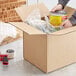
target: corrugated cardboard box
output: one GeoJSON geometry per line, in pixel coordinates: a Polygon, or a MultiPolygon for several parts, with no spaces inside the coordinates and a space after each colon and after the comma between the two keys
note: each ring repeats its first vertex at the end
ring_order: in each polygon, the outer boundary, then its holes
{"type": "MultiPolygon", "coordinates": [[[[25,22],[24,21],[27,17],[34,9],[39,8],[40,10],[41,16],[44,17],[44,16],[49,14],[49,12],[45,5],[43,4],[40,4],[36,5],[32,5],[27,7],[25,6],[20,7],[16,9],[17,12],[23,21],[23,22],[15,22],[17,23],[13,22],[13,24],[11,21],[11,24],[20,29],[25,33],[23,33],[24,37],[23,35],[24,41],[23,40],[24,48],[24,52],[23,50],[24,59],[35,65],[35,66],[39,68],[43,71],[46,72],[50,72],[63,67],[65,66],[73,63],[76,62],[76,26],[74,27],[69,28],[58,31],[50,34],[46,34],[37,29],[33,27],[28,25],[29,24],[23,23],[25,22]]],[[[75,10],[71,8],[66,8],[68,12],[71,11],[71,12],[67,14],[70,14],[71,15],[75,10]]]]}

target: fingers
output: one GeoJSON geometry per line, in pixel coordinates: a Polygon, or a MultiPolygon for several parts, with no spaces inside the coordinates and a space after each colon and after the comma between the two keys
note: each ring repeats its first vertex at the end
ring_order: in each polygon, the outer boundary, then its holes
{"type": "Polygon", "coordinates": [[[71,23],[68,19],[62,23],[61,26],[63,26],[65,28],[72,27],[72,24],[71,23]]]}
{"type": "Polygon", "coordinates": [[[62,5],[60,4],[57,5],[50,11],[53,12],[57,11],[62,10],[62,5]]]}
{"type": "Polygon", "coordinates": [[[65,27],[65,23],[66,24],[64,21],[61,25],[63,27],[65,27]]]}
{"type": "Polygon", "coordinates": [[[50,11],[53,12],[60,10],[58,6],[56,6],[50,11]]]}
{"type": "Polygon", "coordinates": [[[50,11],[53,12],[57,11],[57,8],[55,7],[50,11]]]}
{"type": "Polygon", "coordinates": [[[62,27],[67,28],[68,28],[68,26],[67,21],[64,21],[61,25],[62,27]]]}

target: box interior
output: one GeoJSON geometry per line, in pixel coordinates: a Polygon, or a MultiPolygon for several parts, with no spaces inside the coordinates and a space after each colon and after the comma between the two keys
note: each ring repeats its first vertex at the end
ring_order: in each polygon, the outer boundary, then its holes
{"type": "MultiPolygon", "coordinates": [[[[41,15],[42,19],[44,16],[48,16],[49,15],[49,11],[47,7],[42,3],[41,4],[37,4],[28,6],[22,5],[22,6],[15,9],[21,18],[23,22],[15,22],[17,23],[13,22],[10,22],[10,23],[23,31],[24,31],[29,34],[44,34],[49,35],[45,33],[31,26],[30,26],[24,22],[25,20],[34,9],[39,8],[40,10],[41,15]]],[[[63,35],[76,31],[76,26],[72,27],[64,29],[51,33],[50,35],[63,35]]],[[[70,7],[67,7],[64,9],[67,13],[69,18],[71,15],[72,15],[75,10],[76,9],[74,9],[70,7]]]]}

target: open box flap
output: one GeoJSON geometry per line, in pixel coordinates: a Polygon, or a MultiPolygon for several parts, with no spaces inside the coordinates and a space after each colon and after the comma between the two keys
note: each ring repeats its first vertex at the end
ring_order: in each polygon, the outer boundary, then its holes
{"type": "Polygon", "coordinates": [[[38,8],[40,9],[40,13],[42,17],[47,16],[49,15],[49,11],[47,7],[42,3],[41,4],[29,5],[31,6],[22,5],[22,6],[15,9],[19,16],[21,17],[22,21],[25,21],[29,15],[30,15],[32,11],[38,8]]]}
{"type": "Polygon", "coordinates": [[[72,8],[68,6],[66,6],[64,10],[67,12],[67,16],[70,17],[71,17],[71,16],[76,10],[76,9],[72,8]]]}
{"type": "MultiPolygon", "coordinates": [[[[36,35],[45,34],[47,33],[44,33],[41,31],[31,26],[26,24],[27,23],[21,22],[10,22],[10,24],[16,27],[30,35],[36,35]]],[[[50,34],[47,34],[48,35],[64,35],[69,33],[74,32],[76,31],[76,26],[68,28],[58,31],[54,32],[50,34]]]]}
{"type": "Polygon", "coordinates": [[[25,32],[30,35],[34,35],[37,34],[35,35],[40,34],[46,34],[37,29],[23,22],[9,22],[10,24],[25,32]]]}
{"type": "Polygon", "coordinates": [[[76,30],[76,26],[71,27],[67,28],[54,32],[50,34],[52,35],[65,35],[69,33],[75,32],[76,30]]]}

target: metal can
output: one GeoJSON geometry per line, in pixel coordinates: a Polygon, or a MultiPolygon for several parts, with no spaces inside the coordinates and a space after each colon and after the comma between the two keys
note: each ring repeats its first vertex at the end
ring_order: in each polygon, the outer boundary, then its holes
{"type": "Polygon", "coordinates": [[[67,19],[67,13],[64,11],[57,11],[55,12],[50,12],[50,18],[49,16],[50,21],[50,25],[51,24],[56,27],[60,27],[61,23],[67,19]]]}
{"type": "Polygon", "coordinates": [[[9,59],[13,59],[14,57],[14,50],[12,49],[8,49],[6,52],[8,56],[9,59]]]}

